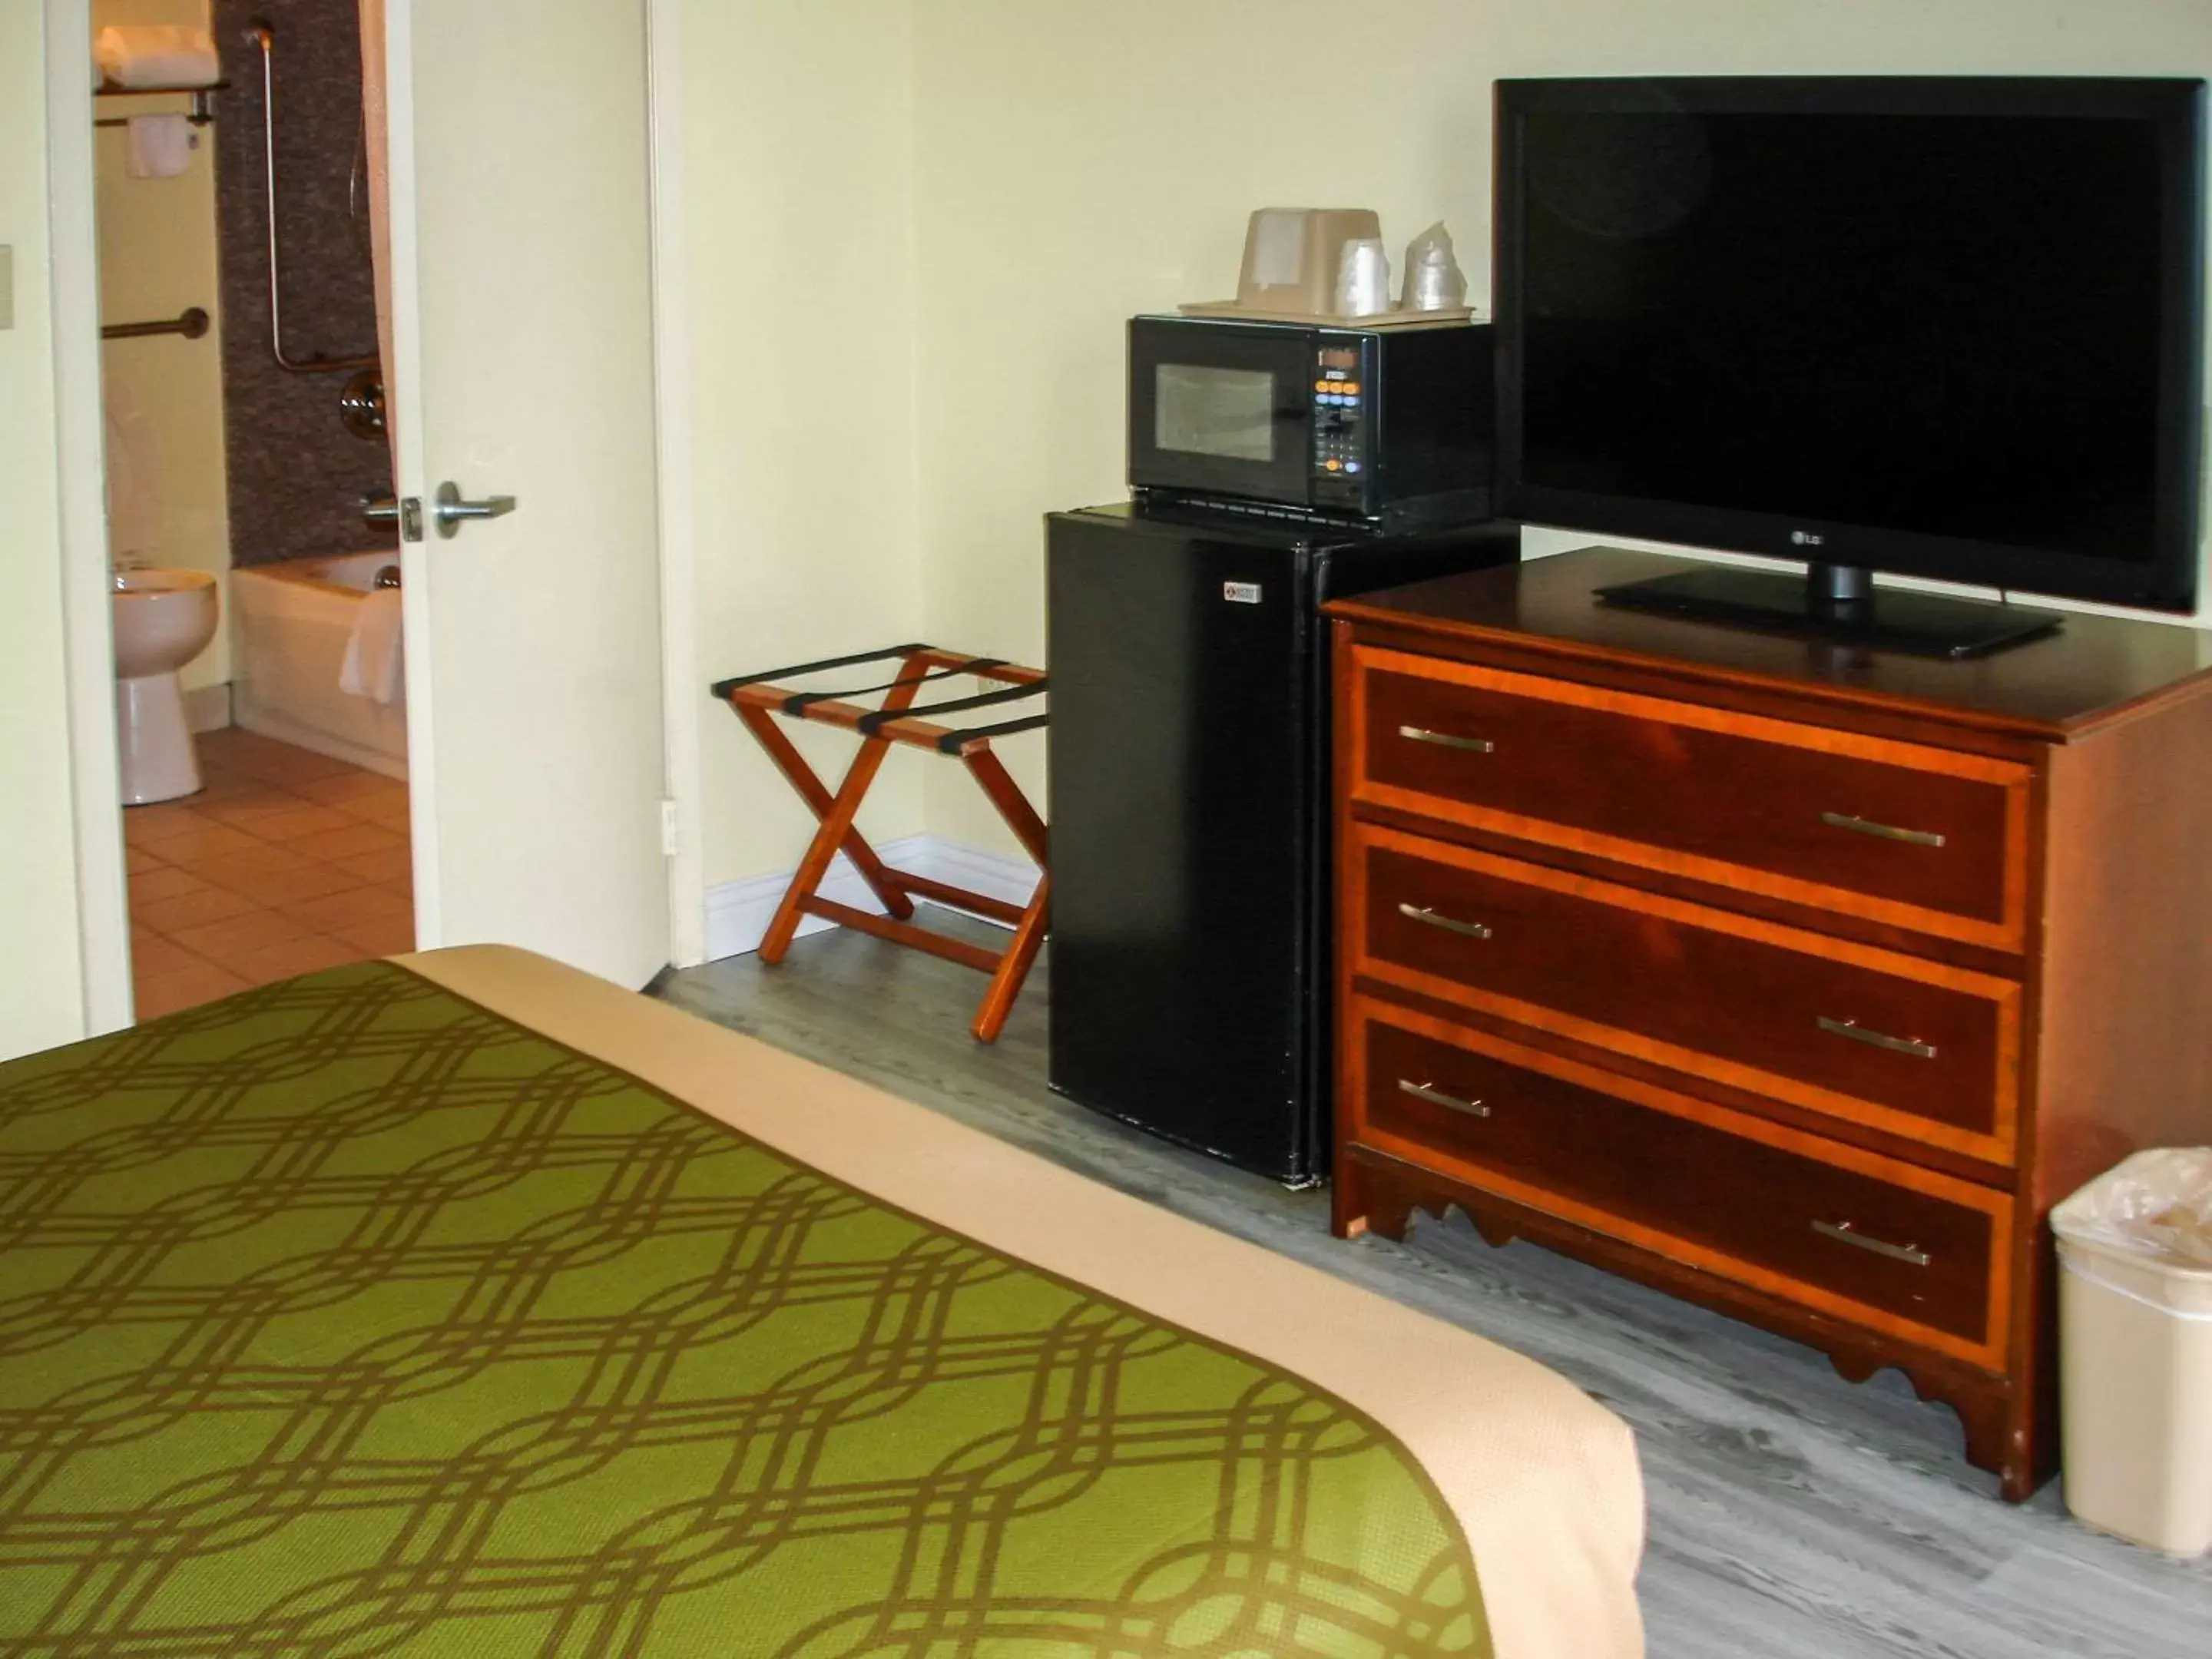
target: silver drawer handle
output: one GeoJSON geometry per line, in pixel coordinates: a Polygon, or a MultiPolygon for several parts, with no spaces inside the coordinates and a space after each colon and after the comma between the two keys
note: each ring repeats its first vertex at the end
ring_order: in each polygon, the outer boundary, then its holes
{"type": "Polygon", "coordinates": [[[1398,735],[1406,739],[1478,753],[1488,754],[1494,751],[1494,744],[1488,740],[1455,735],[1401,724],[1398,729],[1398,735]]]}
{"type": "Polygon", "coordinates": [[[1431,1085],[1401,1079],[1397,1088],[1402,1093],[1444,1108],[1477,1118],[1489,1118],[1492,1111],[1481,1101],[1463,1099],[1435,1089],[1431,1085]]]}
{"type": "Polygon", "coordinates": [[[1825,1017],[1815,1017],[1818,1028],[1826,1032],[1850,1038],[1884,1050],[1931,1060],[1936,1058],[1938,1051],[1936,1046],[1918,1040],[1895,1037],[1861,1026],[1854,1020],[1838,1020],[1825,1017]]]}
{"type": "Polygon", "coordinates": [[[1856,816],[1824,811],[1820,816],[1822,823],[1830,826],[1876,837],[1932,848],[1942,848],[1947,843],[1943,834],[1891,826],[1856,816]]]}
{"type": "Polygon", "coordinates": [[[1811,1223],[1812,1230],[1823,1237],[1850,1244],[1870,1252],[1917,1267],[1927,1267],[1932,1259],[1929,1254],[1913,1244],[1898,1245],[1858,1232],[1853,1223],[1848,1221],[1838,1224],[1815,1220],[1811,1223]]]}
{"type": "Polygon", "coordinates": [[[1427,925],[1479,939],[1490,939],[1493,930],[1483,924],[1462,921],[1440,915],[1432,909],[1401,902],[1396,908],[1400,914],[1408,919],[1427,925]]]}

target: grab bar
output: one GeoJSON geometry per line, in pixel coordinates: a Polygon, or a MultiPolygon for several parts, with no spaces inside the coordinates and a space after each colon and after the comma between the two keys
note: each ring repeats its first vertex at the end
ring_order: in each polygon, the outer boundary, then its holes
{"type": "MultiPolygon", "coordinates": [[[[148,96],[188,96],[190,100],[188,121],[196,127],[210,125],[215,120],[213,94],[228,88],[228,81],[219,81],[204,87],[164,87],[130,88],[103,85],[95,89],[95,97],[148,96]]],[[[101,118],[92,123],[95,128],[118,128],[129,125],[129,118],[101,118]]]]}
{"type": "Polygon", "coordinates": [[[273,69],[274,30],[266,20],[254,20],[246,30],[246,39],[261,50],[264,100],[264,171],[267,202],[270,349],[277,367],[295,375],[347,372],[378,365],[381,358],[375,353],[343,358],[329,358],[318,354],[296,361],[288,356],[284,349],[281,301],[282,281],[277,230],[278,168],[273,69]]]}
{"type": "Polygon", "coordinates": [[[208,333],[210,324],[210,314],[203,308],[193,306],[173,319],[136,323],[103,325],[100,332],[103,341],[176,334],[189,339],[198,339],[208,333]]]}

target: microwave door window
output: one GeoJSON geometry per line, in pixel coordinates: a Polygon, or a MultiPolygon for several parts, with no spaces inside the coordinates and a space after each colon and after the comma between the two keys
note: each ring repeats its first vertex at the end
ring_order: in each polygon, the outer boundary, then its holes
{"type": "Polygon", "coordinates": [[[1275,376],[1266,371],[1167,363],[1156,368],[1155,441],[1160,451],[1269,465],[1277,459],[1275,376]]]}

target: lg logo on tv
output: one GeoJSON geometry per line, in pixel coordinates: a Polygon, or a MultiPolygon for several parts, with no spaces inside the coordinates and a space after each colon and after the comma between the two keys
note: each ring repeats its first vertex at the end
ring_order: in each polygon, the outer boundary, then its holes
{"type": "Polygon", "coordinates": [[[1791,544],[1801,546],[1820,546],[1824,539],[1821,536],[1800,530],[1792,532],[1790,537],[1791,544]]]}

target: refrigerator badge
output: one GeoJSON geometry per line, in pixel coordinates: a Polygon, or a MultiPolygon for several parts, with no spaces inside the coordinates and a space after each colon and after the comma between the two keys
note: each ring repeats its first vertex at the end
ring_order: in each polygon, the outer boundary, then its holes
{"type": "Polygon", "coordinates": [[[1261,584],[1253,582],[1225,581],[1223,585],[1223,598],[1228,602],[1258,605],[1261,601],[1261,584]]]}

